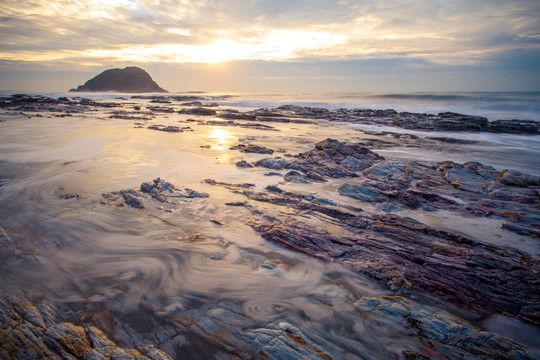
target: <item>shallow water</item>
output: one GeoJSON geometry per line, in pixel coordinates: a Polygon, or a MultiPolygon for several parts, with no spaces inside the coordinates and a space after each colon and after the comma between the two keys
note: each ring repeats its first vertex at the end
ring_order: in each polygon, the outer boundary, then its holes
{"type": "MultiPolygon", "coordinates": [[[[161,115],[146,124],[189,125],[194,132],[170,133],[133,127],[133,121],[108,118],[106,109],[66,118],[25,116],[2,115],[0,126],[0,224],[18,245],[36,256],[29,263],[0,256],[4,287],[42,293],[58,301],[105,304],[119,313],[135,312],[143,298],[157,304],[167,313],[225,301],[237,303],[246,314],[258,321],[287,320],[313,336],[335,341],[342,331],[361,343],[362,336],[388,337],[388,348],[409,343],[407,335],[397,336],[385,326],[357,316],[349,305],[358,298],[390,293],[373,281],[333,263],[326,263],[288,250],[266,241],[243,222],[249,213],[243,208],[224,206],[225,202],[242,201],[242,196],[204,183],[205,179],[233,182],[255,183],[257,190],[280,181],[265,175],[267,169],[241,169],[234,165],[239,160],[253,161],[266,156],[229,150],[230,146],[247,141],[292,154],[309,150],[315,142],[331,137],[346,141],[363,136],[346,124],[320,122],[314,125],[272,124],[279,132],[220,126],[208,126],[184,122],[188,117],[180,114],[161,115]],[[185,200],[184,206],[143,211],[100,204],[101,193],[139,187],[141,183],[158,177],[178,185],[209,193],[210,198],[185,200]],[[81,198],[61,199],[67,193],[81,198]],[[217,220],[225,225],[220,226],[210,220],[217,220]]],[[[386,157],[428,160],[482,161],[499,169],[509,168],[540,175],[540,144],[537,138],[517,135],[459,134],[461,138],[482,141],[479,145],[463,147],[452,153],[403,148],[377,151],[386,157]]],[[[539,242],[507,232],[494,231],[501,225],[491,220],[468,220],[441,214],[429,215],[411,212],[411,216],[429,224],[443,223],[443,228],[462,232],[479,240],[540,255],[539,242]]],[[[341,181],[336,179],[323,184],[312,184],[307,191],[302,185],[280,184],[283,189],[310,193],[346,205],[358,205],[355,200],[339,196],[335,190],[341,181]]],[[[270,213],[284,210],[261,204],[270,213]]],[[[434,136],[457,136],[438,133],[434,136]]]]}

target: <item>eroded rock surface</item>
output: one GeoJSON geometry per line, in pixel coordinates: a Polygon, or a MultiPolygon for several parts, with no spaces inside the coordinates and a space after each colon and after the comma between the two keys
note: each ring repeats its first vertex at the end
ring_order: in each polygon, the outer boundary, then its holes
{"type": "Polygon", "coordinates": [[[295,160],[290,161],[280,158],[271,159],[265,158],[257,161],[254,165],[276,170],[285,169],[298,170],[308,174],[317,174],[324,177],[325,176],[337,178],[356,176],[356,173],[362,171],[378,161],[384,160],[384,158],[361,145],[346,145],[334,139],[327,139],[316,144],[313,150],[297,155],[295,160]]]}
{"type": "Polygon", "coordinates": [[[102,194],[103,201],[109,204],[119,206],[128,206],[141,209],[145,208],[144,203],[145,199],[149,199],[152,198],[162,203],[176,204],[187,199],[200,198],[208,197],[208,194],[187,188],[178,188],[171,184],[157,177],[154,181],[142,183],[140,189],[130,189],[107,193],[102,194]]]}
{"type": "MultiPolygon", "coordinates": [[[[349,268],[375,278],[393,290],[408,293],[412,292],[432,296],[474,311],[481,314],[500,313],[517,317],[534,324],[540,324],[540,303],[535,295],[540,289],[537,277],[540,267],[539,258],[514,250],[507,250],[484,244],[458,234],[433,228],[412,219],[389,215],[369,215],[330,205],[327,201],[299,194],[283,192],[258,193],[245,190],[241,192],[251,200],[290,207],[303,211],[304,216],[256,216],[247,222],[266,239],[292,249],[324,260],[340,262],[349,268]],[[326,230],[324,226],[311,224],[313,219],[340,226],[343,230],[339,235],[326,230]]],[[[257,204],[251,203],[252,208],[257,209],[257,204]]]]}
{"type": "Polygon", "coordinates": [[[133,359],[142,360],[171,359],[165,352],[149,344],[140,344],[140,349],[122,347],[95,326],[87,324],[80,326],[66,319],[70,315],[74,315],[67,306],[61,306],[45,301],[34,304],[26,299],[12,295],[0,294],[0,356],[4,359],[81,359],[89,360],[106,359],[133,359]]]}
{"type": "Polygon", "coordinates": [[[425,305],[420,307],[413,301],[398,296],[383,296],[383,297],[359,299],[354,305],[362,311],[378,315],[391,321],[396,325],[414,333],[426,346],[421,353],[411,350],[406,350],[402,352],[406,359],[532,359],[536,359],[540,355],[538,351],[524,349],[515,343],[492,333],[472,327],[465,321],[445,311],[425,305]]]}
{"type": "MultiPolygon", "coordinates": [[[[504,249],[482,243],[462,235],[434,228],[412,219],[389,214],[385,215],[367,214],[339,206],[332,202],[312,195],[288,192],[276,186],[268,186],[265,191],[230,189],[244,195],[253,202],[246,204],[254,216],[247,223],[268,240],[323,260],[340,262],[349,268],[377,279],[394,291],[428,295],[481,314],[497,313],[510,315],[536,325],[540,324],[540,303],[536,295],[540,290],[537,276],[540,271],[539,258],[514,250],[504,249]],[[299,211],[304,216],[285,216],[286,211],[260,217],[257,203],[268,203],[299,211]],[[342,231],[337,233],[328,231],[324,224],[338,225],[342,231]]],[[[326,140],[316,145],[314,150],[298,155],[294,161],[277,158],[262,159],[255,164],[272,169],[304,169],[304,174],[293,170],[285,175],[285,180],[306,183],[310,172],[316,175],[340,177],[344,174],[355,177],[338,188],[339,194],[359,200],[359,207],[363,203],[378,206],[381,211],[397,213],[407,209],[430,211],[449,211],[466,216],[490,217],[506,220],[503,228],[517,233],[537,236],[540,222],[539,199],[540,181],[538,177],[509,170],[499,171],[479,163],[430,162],[386,160],[364,147],[345,145],[335,140],[326,140]],[[348,168],[347,159],[355,159],[362,163],[354,172],[348,168]]]]}

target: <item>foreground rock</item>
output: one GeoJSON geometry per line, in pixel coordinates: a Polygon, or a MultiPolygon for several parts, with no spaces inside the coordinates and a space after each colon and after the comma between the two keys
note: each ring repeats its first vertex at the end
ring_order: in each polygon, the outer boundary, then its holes
{"type": "Polygon", "coordinates": [[[83,85],[81,85],[74,89],[71,89],[70,92],[101,92],[112,91],[130,93],[163,93],[168,91],[161,88],[150,76],[147,72],[140,68],[136,67],[127,67],[123,69],[112,69],[106,70],[88,81],[83,85]]]}
{"type": "Polygon", "coordinates": [[[355,306],[360,310],[391,320],[395,325],[413,332],[426,346],[421,352],[406,350],[402,352],[406,359],[538,359],[540,353],[532,349],[528,350],[509,340],[471,326],[463,320],[445,311],[429,306],[421,305],[403,297],[391,296],[384,296],[375,298],[365,298],[355,302],[355,306]]]}
{"type": "Polygon", "coordinates": [[[460,164],[451,161],[435,162],[387,160],[360,144],[348,145],[333,139],[327,139],[316,144],[313,150],[294,156],[294,160],[279,158],[264,158],[250,165],[277,170],[289,169],[294,171],[289,177],[300,175],[315,181],[325,181],[324,177],[331,178],[355,178],[338,187],[338,192],[342,195],[375,205],[386,211],[410,209],[420,209],[428,211],[449,210],[467,215],[497,217],[530,228],[531,234],[539,229],[540,177],[509,170],[498,171],[492,167],[476,162],[460,164]]]}
{"type": "Polygon", "coordinates": [[[392,290],[408,294],[427,295],[475,312],[482,315],[497,313],[513,316],[533,324],[540,324],[540,303],[535,295],[540,289],[537,275],[540,271],[540,259],[515,250],[502,249],[481,243],[464,236],[430,227],[412,219],[389,215],[371,215],[332,205],[329,201],[299,194],[273,191],[259,192],[248,190],[237,191],[255,202],[264,202],[302,211],[303,216],[284,216],[282,212],[259,217],[260,210],[255,203],[246,204],[255,216],[246,222],[268,240],[326,261],[336,261],[351,269],[375,278],[392,290]],[[327,230],[320,222],[341,227],[339,235],[327,230]]]}
{"type": "Polygon", "coordinates": [[[531,360],[540,358],[540,353],[507,339],[475,327],[463,320],[439,309],[419,304],[401,297],[389,296],[362,298],[353,303],[349,318],[373,326],[373,331],[366,332],[360,327],[347,328],[348,337],[327,333],[325,339],[315,332],[305,332],[293,324],[279,320],[262,323],[251,318],[239,306],[224,302],[184,311],[165,312],[155,305],[146,304],[140,314],[152,325],[152,332],[138,332],[120,319],[114,318],[113,324],[117,339],[108,335],[90,320],[78,325],[65,319],[68,314],[80,324],[81,320],[69,306],[42,301],[32,303],[24,298],[11,295],[0,295],[0,317],[2,324],[0,335],[2,342],[0,353],[3,359],[110,359],[163,360],[183,358],[230,359],[294,359],[307,358],[317,360],[349,358],[376,359],[425,359],[434,357],[448,359],[514,359],[531,360]],[[400,343],[399,339],[406,333],[414,335],[408,343],[400,343]],[[393,337],[393,346],[389,347],[387,341],[393,337]],[[148,341],[152,338],[158,344],[154,345],[148,341]],[[131,344],[122,347],[119,343],[131,344]]]}
{"type": "MultiPolygon", "coordinates": [[[[185,358],[208,359],[334,359],[351,358],[374,359],[423,359],[427,358],[460,359],[539,359],[540,353],[517,343],[476,327],[446,311],[397,296],[362,297],[348,300],[345,310],[323,314],[303,313],[300,321],[294,321],[294,313],[302,310],[287,308],[262,320],[256,316],[259,311],[265,312],[264,304],[241,304],[225,301],[201,304],[185,309],[181,306],[161,307],[162,298],[151,301],[144,296],[134,309],[126,311],[107,303],[74,299],[57,302],[42,299],[34,294],[34,299],[0,293],[0,356],[4,359],[144,359],[161,360],[185,358]],[[314,328],[302,327],[305,321],[313,317],[318,319],[314,328]],[[328,332],[326,326],[330,326],[337,331],[328,332]]],[[[241,259],[259,271],[271,276],[287,270],[286,264],[270,260],[264,261],[260,255],[252,254],[241,259]]],[[[116,292],[121,305],[129,301],[130,282],[125,278],[121,283],[111,280],[109,289],[113,291],[119,286],[123,291],[116,292]]],[[[232,189],[244,189],[250,186],[214,182],[232,189]]],[[[6,232],[1,229],[0,238],[2,244],[11,242],[6,232]]],[[[148,182],[151,191],[157,187],[148,182]]]]}
{"type": "Polygon", "coordinates": [[[112,340],[99,329],[92,325],[79,326],[65,319],[69,313],[73,314],[69,307],[55,304],[45,301],[34,304],[23,298],[11,295],[0,294],[0,341],[2,345],[0,349],[0,358],[5,359],[83,359],[87,360],[110,359],[133,359],[140,360],[161,359],[165,360],[170,358],[166,353],[149,344],[141,344],[139,349],[122,347],[112,340]]]}
{"type": "MultiPolygon", "coordinates": [[[[252,213],[254,217],[246,222],[268,240],[323,260],[339,262],[351,269],[375,278],[394,291],[432,297],[482,315],[505,314],[536,325],[540,325],[540,302],[535,295],[540,291],[540,283],[537,279],[540,268],[540,260],[535,256],[482,243],[462,235],[431,227],[410,218],[387,214],[381,215],[363,213],[360,209],[347,208],[312,195],[288,192],[273,185],[261,192],[248,189],[231,189],[253,201],[245,205],[252,213]],[[270,203],[285,209],[278,212],[261,216],[262,210],[256,203],[270,203]],[[325,224],[340,228],[339,233],[328,231],[325,224]],[[302,216],[287,216],[291,209],[302,216]]],[[[313,150],[300,154],[292,161],[279,158],[268,158],[258,161],[256,165],[274,169],[302,169],[303,173],[291,171],[284,176],[286,181],[308,183],[308,175],[332,177],[356,176],[337,188],[340,195],[356,199],[362,204],[374,205],[381,211],[399,214],[401,210],[446,211],[469,217],[488,217],[504,220],[501,231],[510,231],[533,237],[540,233],[540,178],[510,170],[500,171],[478,163],[431,162],[387,160],[361,146],[343,144],[335,140],[328,139],[317,144],[313,150]]]]}

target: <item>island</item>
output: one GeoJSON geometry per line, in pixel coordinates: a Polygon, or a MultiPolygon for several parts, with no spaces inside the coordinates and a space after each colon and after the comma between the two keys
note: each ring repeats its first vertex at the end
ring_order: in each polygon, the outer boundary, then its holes
{"type": "Polygon", "coordinates": [[[106,70],[76,88],[69,90],[71,92],[107,92],[109,91],[131,93],[167,93],[168,91],[160,87],[151,77],[146,71],[138,67],[127,67],[122,69],[115,68],[106,70]]]}

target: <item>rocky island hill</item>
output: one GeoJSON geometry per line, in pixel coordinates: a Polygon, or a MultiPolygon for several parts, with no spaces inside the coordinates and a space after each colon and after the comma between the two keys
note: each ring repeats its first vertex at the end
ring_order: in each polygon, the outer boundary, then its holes
{"type": "Polygon", "coordinates": [[[168,92],[158,85],[145,70],[137,67],[127,67],[123,69],[114,68],[106,70],[88,81],[74,89],[68,90],[71,92],[96,92],[113,91],[131,93],[164,93],[168,92]]]}

